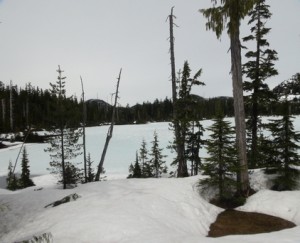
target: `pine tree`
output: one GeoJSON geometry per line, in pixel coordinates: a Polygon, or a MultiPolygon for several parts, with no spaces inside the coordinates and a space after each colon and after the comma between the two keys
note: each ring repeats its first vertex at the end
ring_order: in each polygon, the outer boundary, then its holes
{"type": "Polygon", "coordinates": [[[182,75],[179,79],[179,88],[178,97],[174,105],[176,109],[176,120],[171,121],[175,132],[175,125],[177,128],[175,136],[175,140],[172,147],[176,150],[177,156],[175,160],[172,164],[178,164],[177,173],[178,177],[184,177],[188,176],[187,163],[187,155],[186,151],[187,141],[193,126],[194,121],[200,120],[195,118],[195,112],[197,104],[193,98],[194,97],[191,93],[192,89],[195,85],[204,85],[204,83],[198,80],[202,73],[202,69],[198,70],[195,75],[191,78],[191,72],[189,64],[186,60],[183,67],[182,75]]]}
{"type": "Polygon", "coordinates": [[[134,168],[133,164],[131,163],[129,167],[129,176],[128,174],[127,179],[133,178],[133,174],[134,168]]]}
{"type": "Polygon", "coordinates": [[[149,171],[149,167],[148,154],[147,144],[145,140],[146,139],[143,139],[141,145],[140,149],[139,150],[139,159],[141,163],[142,178],[143,177],[150,177],[151,171],[149,171]]]}
{"type": "Polygon", "coordinates": [[[138,152],[136,152],[136,157],[134,165],[132,163],[129,168],[129,173],[130,173],[127,178],[141,178],[142,176],[142,172],[139,162],[138,152]]]}
{"type": "Polygon", "coordinates": [[[63,138],[60,134],[53,137],[49,140],[50,146],[44,150],[45,152],[49,152],[51,160],[49,169],[51,173],[59,176],[59,183],[63,184],[64,189],[66,189],[67,185],[76,184],[81,181],[82,174],[80,169],[71,161],[77,157],[77,156],[82,154],[81,147],[82,149],[82,144],[77,143],[81,134],[81,129],[76,130],[68,128],[65,129],[63,129],[63,138]],[[64,161],[64,163],[61,162],[64,161]]]}
{"type": "Polygon", "coordinates": [[[7,180],[6,178],[7,184],[7,188],[8,190],[12,190],[13,191],[18,189],[18,179],[17,179],[15,174],[13,172],[13,168],[12,163],[13,162],[9,161],[8,171],[7,180]]]}
{"type": "Polygon", "coordinates": [[[241,20],[245,18],[249,12],[254,6],[257,0],[249,0],[245,1],[237,0],[211,0],[213,4],[213,8],[203,9],[199,11],[207,18],[206,28],[215,31],[218,40],[226,27],[230,40],[231,64],[231,71],[233,87],[235,121],[236,131],[236,140],[239,154],[240,168],[239,174],[240,186],[239,190],[241,194],[247,195],[250,188],[249,181],[246,144],[246,132],[245,115],[243,95],[242,65],[241,60],[240,26],[241,20]],[[220,6],[216,5],[220,2],[220,6]]]}
{"type": "Polygon", "coordinates": [[[251,41],[256,41],[256,51],[248,51],[245,56],[250,60],[243,65],[243,72],[249,80],[244,81],[244,91],[251,94],[247,98],[247,102],[250,106],[251,117],[248,121],[249,129],[250,129],[251,147],[249,157],[249,162],[252,168],[256,168],[258,161],[257,156],[263,151],[258,151],[258,132],[260,121],[258,116],[267,106],[273,100],[275,100],[275,96],[268,86],[265,82],[267,79],[278,74],[277,70],[274,67],[273,61],[278,60],[276,51],[269,48],[269,43],[265,37],[269,33],[271,29],[265,26],[268,19],[270,19],[272,15],[269,10],[270,5],[266,5],[265,0],[258,0],[255,5],[253,10],[249,12],[250,19],[248,23],[249,25],[253,24],[250,35],[242,39],[246,42],[251,41]]]}
{"type": "Polygon", "coordinates": [[[26,149],[26,147],[24,147],[22,157],[22,165],[21,163],[22,169],[21,176],[19,180],[19,184],[20,188],[26,188],[35,185],[31,179],[30,180],[30,175],[29,164],[28,155],[26,149]]]}
{"type": "Polygon", "coordinates": [[[155,178],[161,177],[162,173],[167,173],[167,166],[165,165],[165,161],[162,159],[167,156],[162,155],[162,153],[163,149],[159,148],[159,145],[158,136],[155,130],[154,135],[154,139],[152,142],[152,146],[150,154],[151,158],[150,161],[150,165],[152,169],[152,173],[155,178]]]}
{"type": "Polygon", "coordinates": [[[235,142],[233,137],[235,132],[228,121],[224,121],[224,117],[220,115],[215,119],[213,124],[208,130],[212,132],[209,139],[207,141],[207,151],[210,157],[206,158],[202,166],[204,176],[205,175],[210,176],[199,183],[203,186],[203,190],[210,188],[216,188],[218,192],[218,200],[222,201],[231,199],[236,191],[237,183],[233,175],[237,172],[237,154],[235,142]]]}
{"type": "Polygon", "coordinates": [[[142,171],[139,163],[138,152],[136,152],[136,158],[133,171],[133,178],[141,178],[142,176],[142,171]]]}
{"type": "Polygon", "coordinates": [[[89,152],[86,160],[87,166],[87,182],[91,182],[94,181],[95,176],[94,169],[92,167],[93,162],[91,158],[90,154],[89,152]]]}
{"type": "Polygon", "coordinates": [[[289,102],[285,100],[284,109],[284,114],[282,118],[278,120],[271,120],[271,122],[268,126],[272,134],[273,142],[273,153],[277,155],[277,159],[274,170],[278,173],[278,177],[274,180],[274,184],[273,189],[281,191],[284,190],[291,190],[296,189],[298,185],[299,175],[300,175],[299,170],[295,166],[300,166],[300,157],[297,151],[300,149],[300,147],[298,144],[300,140],[300,133],[295,132],[292,119],[294,118],[289,114],[289,102]]]}
{"type": "Polygon", "coordinates": [[[53,97],[55,98],[54,101],[56,101],[55,108],[53,115],[55,126],[53,133],[54,133],[53,137],[49,140],[50,146],[45,151],[50,153],[50,157],[52,161],[50,163],[51,168],[49,170],[54,174],[58,174],[60,178],[59,183],[63,183],[63,187],[65,190],[68,184],[72,184],[79,181],[80,174],[80,170],[76,168],[76,166],[71,164],[71,160],[75,158],[83,152],[80,151],[83,145],[78,143],[79,138],[82,134],[81,129],[69,128],[66,126],[71,123],[72,113],[72,107],[67,107],[67,103],[63,102],[66,98],[65,79],[62,75],[63,72],[58,65],[58,76],[57,80],[55,84],[50,83],[52,88],[51,92],[53,97]],[[72,176],[71,173],[76,173],[72,176]]]}
{"type": "Polygon", "coordinates": [[[191,123],[192,125],[187,134],[186,151],[185,153],[187,157],[187,160],[191,161],[191,176],[196,175],[197,175],[200,169],[201,165],[201,159],[199,155],[199,152],[202,147],[203,146],[205,141],[202,139],[204,130],[203,126],[201,125],[199,121],[194,121],[191,123]]]}

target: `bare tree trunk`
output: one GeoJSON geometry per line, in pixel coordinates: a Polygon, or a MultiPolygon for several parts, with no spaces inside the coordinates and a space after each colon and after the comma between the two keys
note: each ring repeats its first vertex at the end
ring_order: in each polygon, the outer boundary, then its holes
{"type": "Polygon", "coordinates": [[[248,166],[247,162],[246,143],[246,133],[245,116],[243,96],[243,86],[241,64],[241,46],[239,36],[239,27],[236,27],[235,30],[230,36],[231,44],[231,60],[232,66],[231,68],[233,87],[234,107],[235,115],[236,137],[239,156],[240,163],[239,180],[240,188],[240,192],[244,194],[248,192],[249,188],[248,166]]]}
{"type": "Polygon", "coordinates": [[[5,122],[6,112],[5,99],[0,100],[2,101],[2,115],[3,127],[5,127],[5,122]]]}
{"type": "Polygon", "coordinates": [[[108,131],[107,135],[106,140],[102,154],[101,159],[98,166],[97,172],[95,177],[95,181],[99,181],[100,179],[100,175],[103,170],[103,166],[107,150],[110,140],[112,137],[113,133],[113,129],[115,121],[115,117],[116,109],[118,98],[119,89],[119,85],[121,77],[122,68],[121,68],[119,73],[116,90],[114,106],[113,107],[112,115],[111,124],[108,131]]]}
{"type": "Polygon", "coordinates": [[[86,153],[86,136],[85,131],[86,115],[86,107],[84,93],[84,89],[82,77],[80,76],[81,83],[82,89],[82,94],[83,110],[83,126],[83,148],[84,164],[84,173],[85,183],[89,182],[88,181],[87,176],[87,170],[86,153]]]}
{"type": "Polygon", "coordinates": [[[173,28],[174,24],[173,19],[174,18],[173,11],[173,7],[172,6],[171,13],[169,16],[170,34],[170,48],[171,70],[172,91],[173,107],[173,120],[175,135],[175,143],[177,155],[177,160],[178,166],[177,173],[177,177],[184,177],[188,176],[187,164],[186,163],[184,155],[184,142],[182,141],[182,137],[180,131],[179,120],[178,122],[177,108],[176,101],[177,103],[176,81],[175,55],[174,52],[174,37],[173,28]]]}
{"type": "Polygon", "coordinates": [[[12,81],[10,81],[10,128],[12,132],[13,130],[13,94],[12,90],[13,88],[12,84],[12,81]]]}
{"type": "MultiPolygon", "coordinates": [[[[261,44],[260,46],[261,41],[257,40],[256,47],[256,51],[255,70],[256,68],[255,74],[254,87],[252,97],[252,115],[251,113],[252,119],[252,134],[251,155],[250,167],[255,168],[257,165],[257,144],[258,136],[257,138],[258,124],[258,115],[259,111],[258,102],[258,97],[260,76],[260,72],[261,44]]],[[[260,23],[261,19],[260,10],[256,13],[258,14],[257,19],[258,17],[257,24],[257,31],[261,36],[261,27],[259,23],[260,23]]],[[[260,5],[260,1],[256,4],[260,5]]]]}

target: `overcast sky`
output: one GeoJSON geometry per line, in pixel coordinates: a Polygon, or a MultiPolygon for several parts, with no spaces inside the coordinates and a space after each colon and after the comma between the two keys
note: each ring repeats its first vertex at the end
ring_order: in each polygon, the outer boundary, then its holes
{"type": "MultiPolygon", "coordinates": [[[[216,39],[215,34],[205,29],[205,19],[197,10],[211,6],[211,0],[0,0],[0,80],[6,84],[11,80],[19,86],[24,87],[28,82],[43,89],[49,88],[49,82],[55,82],[57,77],[56,71],[59,64],[65,70],[67,94],[81,96],[80,74],[83,78],[85,87],[86,98],[99,98],[110,102],[110,93],[114,93],[117,75],[122,66],[123,70],[120,87],[120,103],[133,105],[138,102],[151,101],[171,96],[169,44],[168,40],[169,32],[169,26],[166,20],[172,6],[175,6],[174,13],[177,17],[175,21],[179,27],[175,29],[175,42],[176,70],[182,68],[184,61],[188,59],[193,74],[202,67],[203,73],[201,79],[207,85],[194,91],[198,95],[208,98],[218,96],[232,96],[232,89],[230,71],[229,38],[225,33],[220,41],[216,39]]],[[[278,52],[279,61],[275,64],[280,74],[269,82],[272,87],[300,71],[300,0],[270,0],[266,2],[271,5],[272,19],[266,24],[273,29],[268,37],[271,47],[278,52]]],[[[249,28],[244,20],[242,28],[242,36],[249,34],[249,28]]]]}

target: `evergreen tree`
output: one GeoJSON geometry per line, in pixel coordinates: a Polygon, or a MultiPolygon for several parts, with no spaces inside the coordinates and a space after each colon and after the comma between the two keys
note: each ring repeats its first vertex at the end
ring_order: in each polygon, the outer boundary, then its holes
{"type": "Polygon", "coordinates": [[[277,158],[274,170],[278,173],[278,177],[274,180],[274,184],[273,189],[281,191],[284,190],[291,190],[296,189],[298,185],[299,175],[299,170],[295,166],[300,166],[300,158],[298,152],[300,147],[298,144],[300,140],[300,133],[295,132],[292,119],[294,118],[289,114],[289,102],[285,100],[285,105],[284,114],[282,118],[278,120],[271,120],[271,122],[268,126],[272,134],[273,140],[273,153],[277,155],[277,158]]]}
{"type": "Polygon", "coordinates": [[[150,160],[150,165],[152,169],[153,172],[152,173],[155,178],[161,177],[162,172],[163,173],[167,173],[167,166],[165,165],[165,161],[162,159],[167,156],[162,155],[162,153],[163,149],[159,148],[159,145],[158,136],[155,130],[154,135],[154,139],[152,142],[152,146],[151,150],[150,155],[152,157],[150,160]]]}
{"type": "Polygon", "coordinates": [[[93,160],[92,162],[90,154],[89,152],[86,160],[87,166],[87,182],[91,182],[94,181],[95,173],[94,174],[94,169],[92,168],[93,160]]]}
{"type": "Polygon", "coordinates": [[[133,171],[133,178],[141,178],[142,176],[142,171],[139,163],[138,152],[136,152],[136,158],[133,171]]]}
{"type": "Polygon", "coordinates": [[[258,151],[258,132],[260,120],[259,119],[259,115],[264,107],[265,109],[275,97],[272,91],[270,91],[268,86],[265,82],[267,79],[278,74],[277,70],[274,67],[274,61],[278,60],[276,51],[269,49],[269,43],[265,37],[269,33],[271,29],[265,26],[268,19],[270,19],[272,15],[269,10],[270,5],[266,5],[266,0],[258,0],[255,5],[253,10],[249,12],[250,19],[248,23],[249,25],[253,24],[250,35],[242,39],[246,42],[251,41],[256,41],[256,51],[247,51],[246,56],[249,60],[249,61],[243,65],[243,72],[249,80],[244,81],[244,91],[251,94],[247,98],[247,102],[250,106],[250,110],[251,116],[248,122],[249,128],[251,131],[250,135],[251,141],[251,146],[249,160],[250,165],[253,169],[257,166],[258,160],[257,161],[258,155],[263,151],[258,151]]]}
{"type": "Polygon", "coordinates": [[[204,176],[205,175],[210,176],[199,183],[203,186],[203,190],[210,188],[216,188],[218,191],[218,198],[220,201],[227,200],[231,199],[236,191],[237,184],[234,175],[237,171],[237,152],[235,148],[234,133],[234,129],[230,126],[230,122],[225,121],[223,116],[219,115],[214,121],[213,125],[207,129],[212,132],[209,139],[207,141],[207,151],[210,157],[206,158],[202,166],[204,176]]]}
{"type": "Polygon", "coordinates": [[[81,134],[81,129],[69,128],[68,129],[67,125],[72,124],[72,108],[68,107],[63,101],[66,97],[65,80],[66,77],[61,76],[63,72],[58,65],[58,76],[57,80],[55,84],[50,83],[52,90],[51,89],[52,96],[56,98],[55,103],[53,116],[55,125],[54,132],[53,130],[54,136],[49,140],[50,146],[45,151],[50,153],[50,157],[52,160],[50,163],[51,168],[49,169],[51,173],[58,174],[60,178],[59,183],[63,183],[63,188],[66,189],[67,184],[73,184],[79,181],[80,175],[80,170],[76,168],[76,166],[71,163],[71,160],[75,158],[81,154],[81,150],[82,144],[77,143],[81,134]],[[70,173],[74,173],[73,175],[70,173]]]}
{"type": "Polygon", "coordinates": [[[12,163],[13,162],[9,161],[8,171],[7,180],[6,178],[7,184],[7,188],[8,190],[12,190],[13,191],[18,189],[18,179],[17,179],[15,174],[13,172],[13,168],[12,163]]]}
{"type": "Polygon", "coordinates": [[[139,158],[141,165],[142,177],[151,177],[151,169],[149,165],[148,154],[147,144],[145,140],[143,138],[139,152],[139,158]]]}
{"type": "Polygon", "coordinates": [[[178,97],[175,102],[176,114],[176,120],[171,121],[175,132],[175,125],[177,125],[175,140],[172,147],[176,150],[177,156],[173,164],[177,164],[177,177],[183,177],[188,176],[187,163],[187,156],[186,149],[187,145],[188,135],[191,131],[191,127],[193,127],[193,122],[200,119],[195,119],[195,112],[197,104],[194,99],[194,97],[191,93],[192,89],[195,85],[204,85],[204,83],[198,80],[202,72],[202,69],[196,72],[196,74],[191,78],[191,72],[188,61],[185,61],[182,73],[182,77],[179,80],[179,88],[178,97]]]}
{"type": "Polygon", "coordinates": [[[72,161],[74,159],[79,155],[83,153],[81,152],[82,144],[77,143],[81,134],[81,129],[76,130],[68,128],[62,130],[63,136],[62,138],[60,131],[58,131],[58,135],[54,136],[49,140],[50,146],[44,150],[45,152],[49,152],[51,160],[50,165],[51,166],[48,170],[53,174],[58,175],[59,179],[59,183],[63,184],[64,189],[66,189],[67,185],[76,184],[81,181],[82,173],[80,169],[75,166],[72,161]],[[64,163],[63,165],[62,160],[64,163]]]}
{"type": "Polygon", "coordinates": [[[192,122],[192,126],[188,132],[187,135],[187,141],[186,152],[187,160],[191,161],[191,176],[196,175],[197,175],[200,169],[201,165],[201,159],[199,155],[199,152],[202,147],[203,146],[205,141],[202,138],[204,130],[203,126],[201,125],[199,121],[194,121],[196,122],[192,122]]]}
{"type": "Polygon", "coordinates": [[[84,176],[82,170],[75,166],[73,163],[66,161],[65,164],[66,167],[65,172],[65,181],[66,185],[75,185],[83,180],[84,176]]]}
{"type": "Polygon", "coordinates": [[[139,162],[138,152],[136,152],[136,157],[134,165],[131,164],[129,168],[129,173],[130,173],[128,177],[126,178],[141,178],[142,176],[142,172],[139,162]]]}
{"type": "Polygon", "coordinates": [[[220,38],[223,31],[227,27],[230,40],[231,66],[231,71],[233,87],[234,108],[236,132],[236,140],[239,154],[240,168],[239,175],[240,185],[239,192],[247,196],[250,188],[249,181],[246,144],[246,132],[245,115],[243,95],[242,67],[241,58],[240,28],[241,20],[245,18],[249,12],[253,7],[257,0],[249,0],[245,1],[237,0],[211,0],[213,4],[213,8],[203,9],[199,11],[207,18],[206,28],[214,31],[218,39],[220,38]],[[219,7],[217,4],[220,2],[219,7]]]}
{"type": "Polygon", "coordinates": [[[35,185],[31,179],[30,180],[30,175],[29,164],[28,155],[26,149],[26,147],[24,147],[22,157],[22,165],[21,163],[22,169],[21,176],[19,180],[19,184],[20,188],[26,188],[35,185]]]}
{"type": "Polygon", "coordinates": [[[133,178],[133,174],[134,168],[133,164],[131,163],[129,167],[129,176],[128,174],[127,179],[133,178]]]}

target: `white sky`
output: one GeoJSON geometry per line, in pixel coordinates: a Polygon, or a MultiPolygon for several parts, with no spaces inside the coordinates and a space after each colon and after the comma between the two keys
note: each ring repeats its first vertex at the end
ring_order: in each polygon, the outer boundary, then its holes
{"type": "MultiPolygon", "coordinates": [[[[137,102],[152,101],[156,98],[163,99],[171,96],[169,44],[168,39],[169,33],[169,26],[166,20],[172,6],[175,6],[174,13],[177,17],[176,24],[180,27],[175,29],[175,44],[176,66],[177,70],[182,68],[184,60],[188,60],[194,74],[200,67],[204,71],[201,79],[207,85],[198,89],[194,93],[205,97],[232,96],[230,69],[230,61],[228,36],[224,34],[221,41],[216,39],[215,34],[205,29],[205,20],[197,10],[211,6],[211,0],[75,0],[0,0],[0,80],[7,84],[12,80],[14,84],[24,87],[28,82],[43,89],[49,88],[49,82],[55,82],[57,75],[57,66],[61,65],[67,77],[67,91],[69,95],[81,96],[80,74],[83,78],[85,87],[86,98],[99,98],[110,102],[110,93],[114,93],[117,75],[122,66],[123,70],[120,87],[120,103],[133,105],[137,102]]],[[[279,53],[279,61],[275,64],[280,74],[269,82],[272,87],[300,71],[299,61],[300,55],[300,0],[268,0],[273,15],[267,26],[273,29],[268,38],[271,47],[279,53]]],[[[242,29],[242,37],[248,34],[248,29],[244,21],[242,29]]]]}

